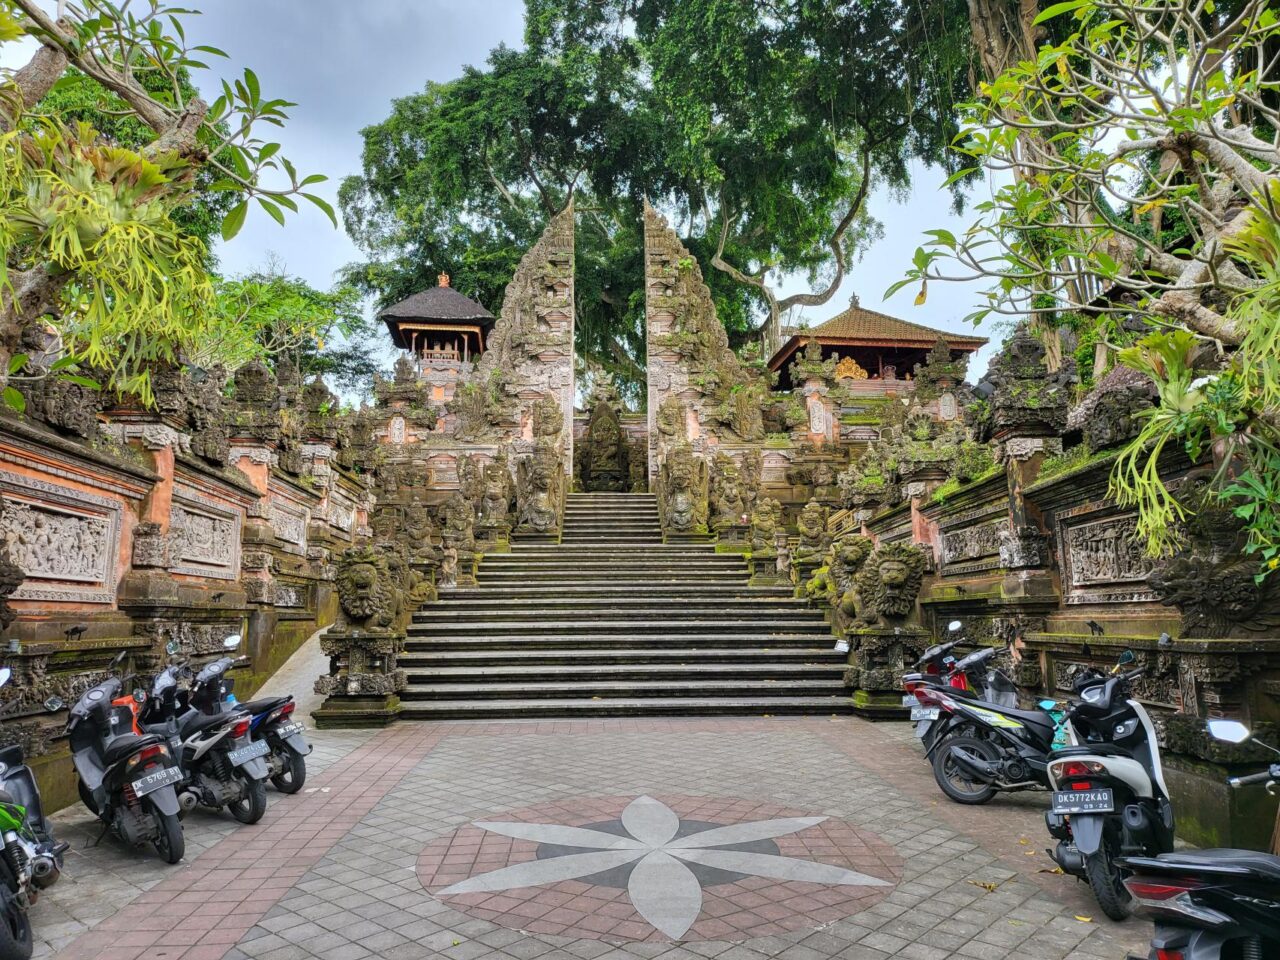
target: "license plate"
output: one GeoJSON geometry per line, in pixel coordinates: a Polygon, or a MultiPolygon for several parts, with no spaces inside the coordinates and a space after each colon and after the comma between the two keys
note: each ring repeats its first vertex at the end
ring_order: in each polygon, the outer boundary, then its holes
{"type": "Polygon", "coordinates": [[[916,696],[910,694],[902,696],[902,707],[912,707],[916,706],[918,702],[916,696]]]}
{"type": "Polygon", "coordinates": [[[1054,791],[1052,801],[1052,811],[1057,814],[1114,813],[1114,802],[1113,791],[1109,788],[1089,790],[1073,791],[1054,791]]]}
{"type": "Polygon", "coordinates": [[[256,741],[248,746],[231,751],[228,756],[233,765],[239,766],[253,759],[263,756],[269,752],[269,746],[266,741],[256,741]]]}
{"type": "Polygon", "coordinates": [[[287,737],[294,734],[298,734],[304,732],[304,725],[299,722],[294,722],[278,728],[275,732],[279,737],[287,737]]]}
{"type": "Polygon", "coordinates": [[[166,767],[145,775],[139,779],[132,782],[132,787],[136,795],[140,797],[148,794],[165,786],[175,784],[181,781],[183,776],[181,770],[176,767],[166,767]]]}
{"type": "Polygon", "coordinates": [[[938,718],[939,714],[939,708],[935,707],[927,707],[918,705],[911,708],[911,721],[928,720],[934,720],[938,718]]]}

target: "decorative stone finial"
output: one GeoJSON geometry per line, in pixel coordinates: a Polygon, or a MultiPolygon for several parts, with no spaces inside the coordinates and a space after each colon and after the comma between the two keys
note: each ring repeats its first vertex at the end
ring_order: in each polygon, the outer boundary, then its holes
{"type": "Polygon", "coordinates": [[[438,276],[438,283],[439,287],[447,288],[450,287],[451,281],[450,275],[445,272],[441,272],[438,276]]]}

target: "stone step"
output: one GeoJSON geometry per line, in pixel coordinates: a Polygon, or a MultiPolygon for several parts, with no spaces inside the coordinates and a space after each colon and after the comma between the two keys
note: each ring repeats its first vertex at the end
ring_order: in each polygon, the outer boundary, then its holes
{"type": "Polygon", "coordinates": [[[472,665],[438,666],[430,656],[418,654],[403,654],[397,664],[407,672],[410,683],[506,682],[631,681],[679,680],[683,681],[741,679],[758,680],[823,680],[841,682],[845,666],[843,662],[780,662],[776,659],[750,663],[724,663],[686,662],[625,664],[613,663],[586,663],[531,665],[526,663],[515,665],[472,665]]]}
{"type": "Polygon", "coordinates": [[[415,613],[414,622],[439,622],[443,620],[461,620],[508,619],[513,613],[534,616],[571,616],[581,620],[612,619],[619,617],[660,619],[666,617],[703,619],[795,616],[798,621],[823,620],[823,613],[793,598],[769,597],[724,600],[716,605],[707,605],[705,600],[699,597],[649,598],[560,598],[481,600],[461,599],[454,601],[447,592],[442,594],[443,602],[430,605],[415,613]]]}
{"type": "MultiPolygon", "coordinates": [[[[626,552],[630,555],[641,553],[647,556],[663,557],[670,556],[723,556],[716,552],[715,543],[699,542],[689,543],[670,542],[652,544],[639,551],[629,547],[626,552]]],[[[565,546],[553,543],[522,543],[513,546],[512,553],[503,556],[524,556],[561,555],[566,557],[577,556],[590,557],[591,548],[565,546]]]]}
{"type": "Polygon", "coordinates": [[[852,700],[847,696],[747,698],[741,697],[707,698],[700,697],[608,698],[558,698],[487,701],[483,700],[464,700],[405,701],[401,718],[413,720],[482,719],[529,719],[643,715],[658,716],[759,716],[848,714],[852,712],[852,700]]]}
{"type": "Polygon", "coordinates": [[[781,682],[754,680],[713,680],[704,678],[695,682],[683,682],[667,680],[647,681],[610,681],[482,683],[410,683],[400,695],[402,700],[437,700],[460,696],[470,699],[500,700],[544,698],[674,697],[761,697],[841,696],[845,691],[841,680],[788,680],[781,682]]]}
{"type": "Polygon", "coordinates": [[[417,620],[410,625],[410,631],[419,636],[465,635],[517,637],[548,634],[589,636],[612,635],[644,636],[648,632],[678,636],[731,633],[752,637],[774,633],[830,634],[830,629],[824,621],[800,622],[796,616],[762,617],[738,620],[722,617],[704,620],[689,618],[641,619],[593,619],[589,621],[518,620],[442,621],[431,619],[417,620]]]}
{"type": "Polygon", "coordinates": [[[726,653],[745,656],[776,652],[832,648],[836,642],[830,632],[807,631],[803,632],[731,632],[688,634],[666,633],[656,635],[641,633],[626,634],[593,632],[529,635],[517,639],[504,635],[488,635],[470,630],[459,636],[439,636],[424,630],[422,626],[411,624],[408,628],[407,650],[411,652],[452,654],[461,651],[496,651],[513,658],[523,651],[533,655],[549,652],[577,651],[604,656],[614,653],[631,657],[638,654],[664,655],[664,651],[676,651],[723,649],[726,653]]]}
{"type": "Polygon", "coordinates": [[[831,646],[813,646],[814,637],[803,638],[809,645],[758,647],[745,646],[656,648],[633,646],[616,646],[598,643],[579,648],[552,644],[545,645],[522,643],[518,648],[494,641],[486,642],[481,649],[465,649],[459,641],[431,642],[409,639],[407,651],[399,656],[399,663],[407,668],[425,669],[429,667],[474,669],[493,666],[519,670],[561,666],[589,669],[609,665],[655,668],[672,667],[681,669],[696,663],[700,667],[724,666],[756,669],[761,665],[839,665],[843,670],[847,655],[836,652],[831,646]]]}
{"type": "Polygon", "coordinates": [[[682,576],[675,572],[635,571],[619,571],[614,575],[599,574],[589,577],[576,576],[569,572],[546,572],[514,571],[486,574],[482,569],[478,578],[480,588],[492,592],[514,585],[558,586],[563,585],[598,586],[628,586],[641,584],[656,585],[686,585],[693,583],[747,586],[747,572],[730,570],[700,573],[695,577],[682,576]]]}
{"type": "Polygon", "coordinates": [[[586,573],[597,569],[614,568],[620,562],[632,567],[654,569],[709,570],[733,568],[745,570],[747,565],[742,555],[732,554],[705,554],[687,557],[650,555],[640,551],[627,555],[627,551],[595,551],[591,557],[563,557],[553,553],[530,555],[519,553],[485,555],[481,565],[484,570],[514,569],[519,570],[564,568],[586,573]]]}
{"type": "Polygon", "coordinates": [[[556,597],[596,599],[638,597],[685,597],[715,599],[722,598],[793,597],[793,590],[787,586],[769,587],[751,587],[744,584],[730,583],[691,584],[685,583],[620,585],[613,579],[584,584],[573,583],[544,585],[530,584],[504,586],[500,591],[489,587],[452,589],[441,596],[451,602],[459,600],[475,600],[556,597]]]}

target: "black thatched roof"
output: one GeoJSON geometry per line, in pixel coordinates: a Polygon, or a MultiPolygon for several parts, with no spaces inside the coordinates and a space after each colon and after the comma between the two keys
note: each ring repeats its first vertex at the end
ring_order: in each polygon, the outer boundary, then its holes
{"type": "Polygon", "coordinates": [[[395,321],[435,321],[469,323],[484,327],[489,326],[496,321],[492,314],[482,306],[449,286],[436,286],[413,294],[407,298],[383,310],[380,315],[390,326],[395,321]]]}

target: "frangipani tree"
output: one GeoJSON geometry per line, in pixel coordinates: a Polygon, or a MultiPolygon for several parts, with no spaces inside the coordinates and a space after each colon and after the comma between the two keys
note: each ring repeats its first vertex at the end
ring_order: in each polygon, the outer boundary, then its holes
{"type": "Polygon", "coordinates": [[[1133,445],[1120,456],[1111,482],[1114,496],[1139,509],[1139,530],[1153,553],[1166,552],[1178,545],[1180,523],[1196,505],[1179,502],[1160,480],[1154,460],[1170,442],[1182,442],[1196,458],[1213,445],[1220,468],[1215,485],[1218,495],[1233,499],[1269,572],[1280,564],[1280,432],[1280,89],[1280,18],[1263,0],[1216,4],[1211,0],[1070,0],[1047,7],[1038,19],[1070,18],[1072,30],[1066,41],[1042,45],[1034,60],[1021,61],[981,88],[981,99],[967,107],[968,122],[958,148],[1007,182],[976,208],[982,218],[961,236],[936,230],[899,286],[919,282],[923,299],[930,281],[987,277],[994,281],[975,320],[997,313],[1037,316],[1080,310],[1103,324],[1109,314],[1143,322],[1150,332],[1115,345],[1121,361],[1152,376],[1162,398],[1133,445]]]}
{"type": "MultiPolygon", "coordinates": [[[[210,189],[230,192],[239,198],[222,220],[221,235],[230,240],[244,223],[251,200],[281,224],[302,197],[335,218],[327,202],[306,190],[324,176],[300,176],[275,143],[259,136],[264,125],[283,126],[291,102],[263,96],[256,75],[247,68],[240,79],[222,83],[222,94],[211,104],[191,95],[188,74],[208,69],[205,59],[226,56],[221,50],[188,42],[184,21],[196,12],[159,2],[84,0],[80,5],[59,3],[57,20],[34,0],[0,0],[0,43],[28,35],[41,44],[28,64],[0,78],[0,249],[6,268],[0,291],[0,369],[10,376],[63,374],[80,366],[93,370],[109,388],[150,398],[150,370],[157,364],[174,363],[212,343],[243,343],[243,336],[227,336],[228,314],[218,310],[202,242],[178,227],[169,214],[189,201],[198,171],[217,171],[210,189]],[[28,114],[71,68],[104,87],[156,135],[149,144],[137,150],[107,141],[85,124],[70,125],[53,116],[28,114]]],[[[14,402],[18,392],[7,386],[4,396],[14,402]]]]}

